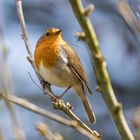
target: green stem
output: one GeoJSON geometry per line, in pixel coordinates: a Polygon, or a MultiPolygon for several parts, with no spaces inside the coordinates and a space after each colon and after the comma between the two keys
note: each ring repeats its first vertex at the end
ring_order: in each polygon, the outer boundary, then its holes
{"type": "Polygon", "coordinates": [[[85,40],[89,47],[91,52],[94,63],[95,74],[96,74],[98,86],[98,90],[101,92],[110,113],[115,123],[117,129],[120,134],[122,140],[134,140],[134,139],[133,135],[128,126],[123,113],[121,104],[119,103],[118,102],[115,96],[114,91],[112,87],[109,75],[106,67],[106,63],[102,55],[100,50],[99,45],[95,32],[89,19],[84,13],[85,11],[81,2],[81,0],[69,0],[74,13],[77,18],[78,21],[86,35],[86,39],[85,40]]]}

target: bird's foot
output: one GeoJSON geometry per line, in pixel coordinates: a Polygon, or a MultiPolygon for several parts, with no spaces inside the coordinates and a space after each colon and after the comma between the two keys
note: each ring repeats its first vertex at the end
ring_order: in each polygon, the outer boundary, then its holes
{"type": "Polygon", "coordinates": [[[43,89],[46,87],[49,89],[52,89],[50,88],[51,84],[43,80],[39,83],[41,84],[43,89]]]}
{"type": "Polygon", "coordinates": [[[54,102],[59,101],[57,100],[61,100],[61,97],[59,96],[54,95],[56,96],[52,97],[51,96],[51,101],[54,102]]]}
{"type": "Polygon", "coordinates": [[[43,80],[39,83],[43,86],[42,87],[44,92],[44,95],[48,95],[47,94],[51,95],[52,93],[52,96],[55,96],[51,89],[51,84],[43,80]]]}

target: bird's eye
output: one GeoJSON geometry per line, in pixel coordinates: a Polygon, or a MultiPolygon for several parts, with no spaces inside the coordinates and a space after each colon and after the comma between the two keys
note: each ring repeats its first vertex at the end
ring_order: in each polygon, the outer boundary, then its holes
{"type": "Polygon", "coordinates": [[[49,36],[49,32],[48,32],[44,35],[49,36]]]}

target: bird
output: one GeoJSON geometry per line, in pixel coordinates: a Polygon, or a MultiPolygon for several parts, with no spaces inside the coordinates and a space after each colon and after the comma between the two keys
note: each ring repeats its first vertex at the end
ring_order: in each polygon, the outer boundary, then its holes
{"type": "Polygon", "coordinates": [[[92,93],[89,86],[87,80],[86,75],[85,73],[79,57],[74,49],[63,39],[62,35],[62,31],[58,28],[50,28],[43,34],[37,42],[36,45],[34,53],[34,57],[35,65],[36,69],[41,76],[46,81],[51,85],[52,85],[63,88],[73,88],[80,98],[87,114],[88,119],[91,123],[95,123],[96,119],[93,110],[89,101],[86,95],[86,89],[91,95],[92,93]]]}

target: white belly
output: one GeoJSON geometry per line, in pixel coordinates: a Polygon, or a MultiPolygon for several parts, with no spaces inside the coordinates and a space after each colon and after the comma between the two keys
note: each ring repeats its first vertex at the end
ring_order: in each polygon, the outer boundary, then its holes
{"type": "Polygon", "coordinates": [[[70,69],[67,64],[68,64],[68,58],[66,53],[62,48],[60,45],[58,48],[58,60],[54,67],[50,67],[47,69],[45,68],[42,62],[40,63],[39,70],[40,75],[48,82],[53,85],[55,85],[59,87],[67,87],[75,85],[79,80],[77,78],[70,69]]]}
{"type": "Polygon", "coordinates": [[[59,87],[68,87],[74,85],[77,80],[71,71],[68,67],[69,66],[60,67],[62,66],[58,67],[57,66],[55,67],[51,67],[50,69],[50,67],[47,69],[45,68],[42,62],[41,63],[39,68],[39,72],[40,74],[44,79],[45,80],[50,83],[50,84],[55,85],[59,87]]]}

